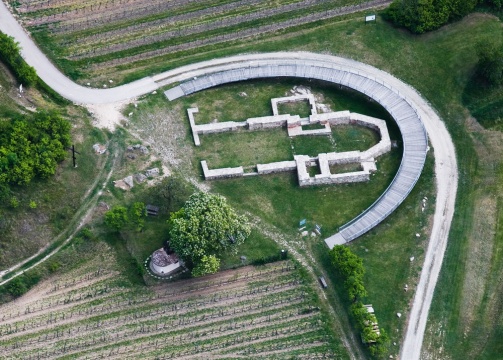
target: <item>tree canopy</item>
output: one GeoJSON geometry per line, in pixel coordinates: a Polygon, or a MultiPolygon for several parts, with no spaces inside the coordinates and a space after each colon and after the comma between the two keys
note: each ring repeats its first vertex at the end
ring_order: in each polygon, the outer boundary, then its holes
{"type": "Polygon", "coordinates": [[[333,265],[344,279],[344,283],[350,299],[354,302],[360,298],[365,297],[367,293],[363,284],[364,269],[362,259],[350,251],[349,247],[345,246],[335,246],[330,253],[333,265]]]}
{"type": "Polygon", "coordinates": [[[470,13],[474,9],[479,0],[395,0],[383,13],[384,18],[401,27],[404,27],[415,33],[419,34],[436,29],[450,21],[459,19],[470,13]]]}
{"type": "Polygon", "coordinates": [[[38,79],[35,69],[27,64],[21,56],[19,44],[11,37],[1,32],[0,33],[0,60],[4,62],[11,70],[19,81],[26,86],[34,85],[38,79]]]}
{"type": "Polygon", "coordinates": [[[114,206],[111,210],[106,213],[104,220],[106,225],[113,230],[118,231],[124,228],[129,222],[128,211],[126,207],[122,206],[114,206]]]}
{"type": "Polygon", "coordinates": [[[189,267],[193,268],[193,275],[198,276],[216,272],[219,267],[215,265],[219,260],[220,253],[234,251],[249,235],[251,231],[245,216],[239,216],[227,203],[223,196],[199,192],[190,196],[184,207],[177,212],[172,214],[169,221],[169,229],[170,246],[185,262],[189,267]]]}
{"type": "Polygon", "coordinates": [[[479,59],[476,71],[476,75],[484,81],[493,86],[503,85],[503,44],[499,45],[493,42],[486,42],[488,43],[480,44],[477,52],[479,59]]]}
{"type": "Polygon", "coordinates": [[[32,115],[19,116],[9,121],[0,121],[0,184],[11,184],[24,185],[29,183],[34,177],[47,178],[55,173],[58,162],[62,161],[66,155],[66,149],[70,143],[70,124],[55,112],[40,111],[32,115]]]}

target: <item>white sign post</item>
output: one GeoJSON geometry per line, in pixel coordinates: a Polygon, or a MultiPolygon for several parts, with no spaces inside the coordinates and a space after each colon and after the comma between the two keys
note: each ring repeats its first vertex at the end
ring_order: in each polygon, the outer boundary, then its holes
{"type": "Polygon", "coordinates": [[[372,15],[367,15],[365,18],[365,24],[367,24],[369,22],[376,22],[376,15],[374,14],[372,15]]]}

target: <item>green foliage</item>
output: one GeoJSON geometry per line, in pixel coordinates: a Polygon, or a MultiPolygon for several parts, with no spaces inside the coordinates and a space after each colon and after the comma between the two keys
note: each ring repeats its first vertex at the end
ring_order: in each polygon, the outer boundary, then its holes
{"type": "Polygon", "coordinates": [[[32,209],[36,209],[37,207],[37,203],[35,201],[31,200],[29,203],[29,207],[32,209]]]}
{"type": "Polygon", "coordinates": [[[165,207],[168,212],[178,211],[184,204],[193,192],[193,188],[185,181],[181,178],[173,175],[164,179],[159,186],[159,190],[157,193],[158,197],[162,198],[162,207],[165,207]]]}
{"type": "Polygon", "coordinates": [[[50,273],[54,273],[55,272],[61,267],[61,263],[56,260],[52,261],[47,265],[47,267],[50,273]]]}
{"type": "Polygon", "coordinates": [[[27,64],[21,56],[19,44],[11,37],[1,32],[0,33],[0,61],[4,62],[12,71],[21,84],[28,86],[35,84],[38,79],[35,69],[27,64]]]}
{"type": "MultiPolygon", "coordinates": [[[[191,195],[182,209],[171,215],[169,222],[170,247],[184,260],[187,265],[196,269],[196,273],[200,272],[199,265],[204,258],[213,255],[216,259],[223,252],[235,250],[251,233],[246,217],[237,215],[233,209],[228,205],[225,198],[221,196],[199,192],[191,195]]],[[[206,265],[214,265],[214,261],[206,258],[206,265]]]]}
{"type": "Polygon", "coordinates": [[[145,223],[145,219],[147,215],[146,207],[144,203],[142,202],[135,202],[131,207],[129,213],[132,224],[135,226],[138,231],[141,231],[144,227],[145,223]]]}
{"type": "Polygon", "coordinates": [[[330,253],[332,259],[332,263],[344,280],[345,287],[348,292],[348,295],[351,301],[355,302],[359,299],[366,296],[367,293],[363,284],[363,276],[365,272],[362,259],[357,256],[356,254],[352,253],[349,247],[338,245],[333,248],[330,253]]]}
{"type": "Polygon", "coordinates": [[[29,116],[21,116],[2,123],[0,134],[0,183],[9,184],[26,185],[35,177],[46,178],[54,174],[58,163],[66,157],[66,148],[70,143],[70,124],[54,111],[41,111],[29,116]]]}
{"type": "Polygon", "coordinates": [[[31,287],[35,285],[39,282],[41,277],[39,273],[35,271],[25,272],[24,274],[13,279],[7,284],[6,288],[8,293],[13,296],[18,297],[22,295],[28,291],[31,287]]]}
{"type": "Polygon", "coordinates": [[[192,276],[197,277],[215,273],[219,270],[220,264],[220,260],[214,255],[204,255],[191,271],[192,276]]]}
{"type": "Polygon", "coordinates": [[[460,19],[472,11],[477,4],[477,0],[395,0],[383,13],[384,18],[398,26],[406,28],[415,33],[419,34],[436,29],[450,21],[460,19]]]}
{"type": "Polygon", "coordinates": [[[105,222],[106,226],[113,230],[118,231],[122,229],[129,224],[128,210],[122,206],[115,206],[105,214],[105,222]]]}
{"type": "Polygon", "coordinates": [[[86,240],[90,240],[94,239],[94,235],[92,231],[89,228],[85,227],[81,229],[79,233],[79,236],[86,240]]]}
{"type": "Polygon", "coordinates": [[[352,252],[347,246],[337,245],[330,252],[331,262],[344,280],[344,285],[352,302],[351,309],[351,314],[361,334],[363,342],[369,345],[369,349],[372,355],[376,357],[381,357],[387,352],[389,339],[381,328],[378,334],[374,329],[374,325],[377,325],[377,319],[375,315],[367,311],[360,299],[367,296],[367,292],[363,284],[363,276],[365,272],[362,259],[352,252]]]}
{"type": "Polygon", "coordinates": [[[477,76],[492,86],[496,86],[503,85],[503,44],[499,45],[494,42],[487,42],[479,45],[477,51],[479,59],[476,71],[476,76],[477,76]]]}
{"type": "Polygon", "coordinates": [[[6,288],[7,288],[8,293],[15,297],[18,297],[26,293],[27,289],[27,288],[20,276],[18,276],[9,282],[6,288]]]}
{"type": "Polygon", "coordinates": [[[19,201],[16,197],[12,197],[10,200],[10,206],[15,209],[16,208],[19,206],[19,201]]]}
{"type": "Polygon", "coordinates": [[[503,7],[503,0],[487,0],[485,1],[481,1],[481,3],[485,3],[492,7],[496,9],[502,9],[503,7]]]}

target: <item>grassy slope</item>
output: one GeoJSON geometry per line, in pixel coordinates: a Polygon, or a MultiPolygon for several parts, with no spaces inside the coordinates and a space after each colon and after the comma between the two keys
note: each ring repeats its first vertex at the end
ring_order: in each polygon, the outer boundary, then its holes
{"type": "Polygon", "coordinates": [[[8,203],[0,204],[0,248],[0,269],[9,266],[33,254],[51,241],[54,236],[64,229],[80,204],[99,171],[103,161],[92,153],[92,144],[102,139],[103,134],[90,126],[88,115],[83,109],[71,106],[65,107],[56,105],[44,94],[35,89],[26,89],[22,98],[18,97],[15,84],[9,74],[1,66],[0,73],[0,120],[9,118],[12,113],[25,113],[29,111],[25,107],[45,109],[56,109],[72,122],[72,142],[81,154],[78,158],[78,168],[73,167],[71,159],[64,160],[58,168],[55,176],[45,180],[34,180],[29,186],[19,187],[14,185],[11,189],[11,195],[19,200],[19,206],[15,209],[11,208],[8,203]],[[30,201],[35,201],[37,205],[36,209],[31,209],[29,205],[30,201]]]}

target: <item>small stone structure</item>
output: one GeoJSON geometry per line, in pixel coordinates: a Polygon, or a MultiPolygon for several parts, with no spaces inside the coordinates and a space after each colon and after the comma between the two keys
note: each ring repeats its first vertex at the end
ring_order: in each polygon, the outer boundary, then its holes
{"type": "Polygon", "coordinates": [[[97,143],[93,145],[93,148],[97,154],[104,154],[106,152],[107,148],[105,146],[98,143],[97,143]]]}
{"type": "Polygon", "coordinates": [[[312,135],[328,136],[332,133],[331,126],[344,125],[357,125],[367,127],[377,132],[381,138],[378,144],[363,152],[358,151],[322,153],[315,157],[311,157],[304,155],[295,155],[293,160],[256,165],[257,172],[245,173],[242,166],[230,168],[209,169],[206,160],[201,161],[204,176],[206,180],[266,174],[288,171],[297,171],[300,187],[313,185],[347,183],[369,181],[371,173],[376,171],[375,158],[391,150],[391,143],[385,121],[364,115],[347,111],[330,112],[318,114],[314,97],[311,93],[293,96],[271,99],[273,111],[273,116],[250,118],[242,122],[226,122],[195,125],[194,114],[198,112],[198,108],[191,108],[187,110],[195,145],[200,146],[199,135],[244,129],[255,130],[279,127],[287,127],[289,137],[312,135]],[[279,114],[278,104],[287,102],[302,101],[308,100],[312,114],[307,118],[301,118],[297,115],[279,114]],[[359,164],[362,170],[338,174],[331,174],[330,165],[345,164],[351,163],[359,164]],[[321,173],[311,177],[307,169],[312,166],[317,166],[321,173]],[[303,126],[320,124],[318,129],[303,130],[303,126]]]}
{"type": "MultiPolygon", "coordinates": [[[[366,321],[365,325],[370,326],[368,325],[372,326],[372,331],[378,336],[380,336],[380,330],[377,322],[370,322],[369,324],[369,320],[366,320],[366,321]]],[[[366,304],[368,305],[363,305],[369,314],[374,314],[374,310],[372,304],[366,304]]],[[[375,340],[369,342],[374,343],[375,343],[375,340]]]]}
{"type": "Polygon", "coordinates": [[[145,174],[141,173],[138,173],[134,175],[134,180],[138,183],[140,184],[147,180],[147,176],[145,174]]]}
{"type": "Polygon", "coordinates": [[[164,248],[160,248],[153,253],[151,258],[150,265],[150,270],[155,274],[159,276],[167,276],[179,270],[181,266],[181,263],[178,257],[175,253],[168,254],[164,248]]]}
{"type": "Polygon", "coordinates": [[[123,180],[125,184],[129,186],[129,188],[133,188],[134,187],[133,176],[131,175],[128,176],[123,179],[123,180]]]}
{"type": "Polygon", "coordinates": [[[155,168],[148,169],[145,171],[145,175],[148,177],[154,177],[159,176],[159,168],[155,167],[155,168]]]}

